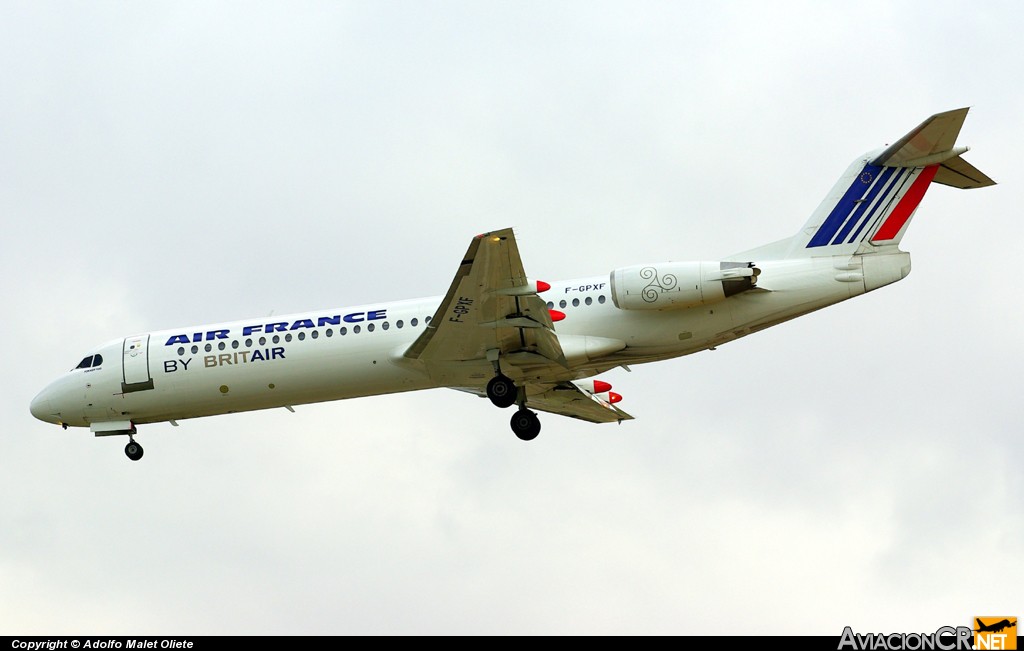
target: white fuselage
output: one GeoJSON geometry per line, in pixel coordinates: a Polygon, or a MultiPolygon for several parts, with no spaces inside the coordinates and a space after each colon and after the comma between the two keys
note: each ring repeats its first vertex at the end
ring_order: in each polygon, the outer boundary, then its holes
{"type": "MultiPolygon", "coordinates": [[[[479,387],[493,374],[489,361],[458,365],[450,374],[436,368],[429,370],[403,354],[424,331],[442,298],[428,298],[166,330],[115,340],[91,352],[104,360],[97,367],[74,369],[48,386],[32,401],[32,413],[41,420],[79,427],[106,421],[130,421],[132,425],[439,387],[479,387]]],[[[541,297],[567,316],[555,325],[558,337],[565,340],[569,365],[554,381],[585,378],[614,367],[686,355],[718,345],[899,280],[909,272],[909,254],[900,252],[871,257],[870,268],[851,255],[762,262],[758,288],[710,305],[670,310],[621,310],[612,303],[607,275],[555,283],[541,297]],[[582,341],[585,336],[625,341],[625,349],[593,359],[568,354],[571,342],[582,341]]]]}

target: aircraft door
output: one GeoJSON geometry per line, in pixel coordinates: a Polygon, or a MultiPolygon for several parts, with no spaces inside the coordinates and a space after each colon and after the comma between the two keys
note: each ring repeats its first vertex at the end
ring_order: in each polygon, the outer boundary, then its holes
{"type": "Polygon", "coordinates": [[[152,389],[154,385],[149,368],[149,352],[148,348],[150,336],[148,334],[125,338],[123,346],[123,373],[122,392],[127,393],[152,389]]]}

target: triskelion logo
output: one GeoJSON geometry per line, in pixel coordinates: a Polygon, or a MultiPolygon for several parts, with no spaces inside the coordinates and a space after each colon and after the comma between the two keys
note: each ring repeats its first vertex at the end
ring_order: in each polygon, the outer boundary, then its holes
{"type": "Polygon", "coordinates": [[[975,636],[974,650],[988,650],[992,649],[1007,650],[1017,650],[1017,617],[992,617],[976,617],[974,630],[975,636]]]}

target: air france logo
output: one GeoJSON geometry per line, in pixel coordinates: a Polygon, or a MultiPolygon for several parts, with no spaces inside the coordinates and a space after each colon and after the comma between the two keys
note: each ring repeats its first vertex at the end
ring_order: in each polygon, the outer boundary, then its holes
{"type": "MultiPolygon", "coordinates": [[[[344,315],[336,315],[316,317],[315,323],[313,318],[299,319],[292,322],[275,322],[263,324],[247,325],[242,328],[241,336],[249,336],[253,334],[283,332],[334,325],[336,326],[342,323],[358,323],[369,321],[386,319],[386,309],[351,313],[344,315]]],[[[219,329],[209,331],[172,335],[164,345],[168,346],[226,339],[230,338],[231,329],[219,329]]]]}

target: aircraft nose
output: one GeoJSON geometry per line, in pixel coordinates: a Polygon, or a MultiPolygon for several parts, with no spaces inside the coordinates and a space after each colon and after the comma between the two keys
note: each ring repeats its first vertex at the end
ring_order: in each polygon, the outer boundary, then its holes
{"type": "Polygon", "coordinates": [[[36,418],[42,421],[52,423],[59,423],[58,416],[49,396],[50,392],[47,390],[43,390],[31,401],[30,408],[31,414],[36,418]]]}

